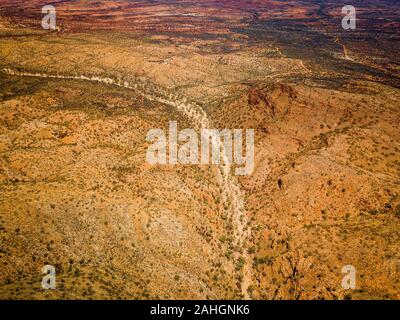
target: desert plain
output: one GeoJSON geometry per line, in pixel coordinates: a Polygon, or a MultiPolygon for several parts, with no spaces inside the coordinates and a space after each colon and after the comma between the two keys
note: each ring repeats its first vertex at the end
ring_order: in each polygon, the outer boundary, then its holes
{"type": "Polygon", "coordinates": [[[84,1],[51,1],[57,12],[57,30],[41,29],[43,1],[0,0],[0,299],[400,299],[400,63],[399,2],[389,0],[356,2],[357,29],[344,31],[341,24],[343,0],[178,1],[84,1]],[[255,129],[255,157],[253,173],[238,177],[217,165],[151,165],[146,161],[147,133],[154,128],[167,129],[170,121],[177,121],[179,128],[255,129]],[[44,290],[41,284],[44,264],[56,267],[56,289],[44,290]],[[348,264],[356,268],[356,289],[346,290],[342,285],[342,268],[348,264]]]}

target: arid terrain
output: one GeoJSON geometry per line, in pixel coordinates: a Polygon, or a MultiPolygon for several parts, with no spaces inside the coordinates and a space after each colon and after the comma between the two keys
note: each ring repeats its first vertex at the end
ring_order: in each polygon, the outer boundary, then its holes
{"type": "Polygon", "coordinates": [[[357,29],[343,30],[341,8],[348,3],[340,0],[176,1],[117,1],[57,0],[50,2],[57,10],[57,31],[41,29],[43,1],[0,0],[0,299],[400,299],[400,4],[393,0],[356,2],[357,29]],[[255,167],[251,175],[236,176],[224,165],[150,165],[146,158],[148,131],[154,128],[168,129],[169,121],[177,121],[179,128],[255,129],[255,167]],[[56,289],[47,291],[41,286],[43,265],[56,267],[56,289]],[[349,264],[356,268],[356,289],[342,288],[342,268],[349,264]]]}

